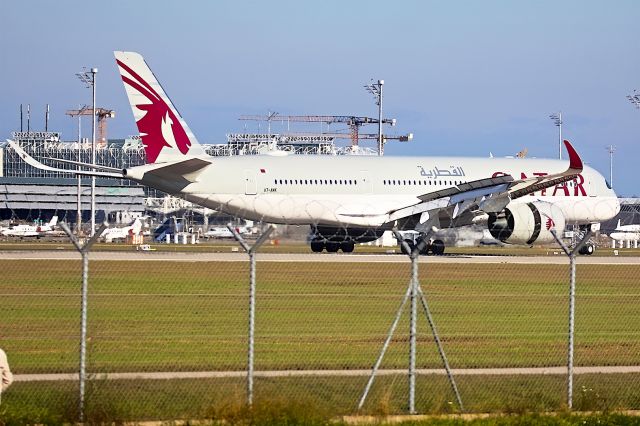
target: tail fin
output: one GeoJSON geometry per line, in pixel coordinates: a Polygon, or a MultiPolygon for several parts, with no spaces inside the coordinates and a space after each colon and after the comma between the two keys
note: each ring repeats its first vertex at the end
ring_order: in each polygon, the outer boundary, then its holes
{"type": "Polygon", "coordinates": [[[142,56],[138,53],[116,51],[114,53],[125,88],[145,150],[148,163],[172,161],[203,154],[203,149],[167,95],[142,56]]]}
{"type": "Polygon", "coordinates": [[[131,232],[135,233],[133,234],[138,234],[141,232],[142,228],[142,222],[141,218],[136,218],[134,222],[131,227],[131,232]]]}
{"type": "Polygon", "coordinates": [[[58,220],[58,216],[56,215],[54,216],[53,216],[48,225],[52,228],[56,225],[58,220]]]}

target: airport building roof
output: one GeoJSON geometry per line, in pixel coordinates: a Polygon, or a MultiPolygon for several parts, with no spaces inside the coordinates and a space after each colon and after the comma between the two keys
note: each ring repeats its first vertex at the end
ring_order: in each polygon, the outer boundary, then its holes
{"type": "MultiPolygon", "coordinates": [[[[77,209],[77,185],[12,184],[4,183],[0,185],[0,209],[19,210],[66,210],[71,211],[77,209]]],[[[107,213],[121,211],[144,211],[144,192],[142,187],[104,187],[96,186],[96,209],[107,213]]],[[[90,202],[90,187],[82,186],[81,200],[84,210],[88,209],[90,202]]]]}

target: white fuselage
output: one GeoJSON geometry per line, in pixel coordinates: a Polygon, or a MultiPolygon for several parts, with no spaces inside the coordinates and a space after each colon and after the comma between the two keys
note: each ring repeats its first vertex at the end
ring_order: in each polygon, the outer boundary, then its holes
{"type": "MultiPolygon", "coordinates": [[[[165,189],[200,205],[249,219],[282,224],[315,224],[377,227],[389,222],[389,212],[419,203],[418,196],[453,188],[462,183],[508,174],[516,180],[565,171],[568,162],[558,160],[495,158],[445,157],[389,157],[308,155],[257,155],[253,156],[207,157],[212,163],[178,191],[165,189]]],[[[555,204],[562,210],[567,224],[584,224],[604,221],[614,217],[620,209],[618,199],[597,171],[587,166],[575,180],[511,201],[517,203],[540,200],[555,204]]],[[[145,183],[141,172],[129,168],[127,176],[145,183]]]]}
{"type": "Polygon", "coordinates": [[[53,231],[52,227],[48,225],[37,226],[29,225],[18,225],[11,227],[7,228],[1,231],[2,236],[25,237],[39,237],[44,235],[53,231]]]}
{"type": "Polygon", "coordinates": [[[618,225],[614,231],[608,235],[609,237],[617,241],[640,241],[640,225],[638,224],[621,225],[619,220],[618,225]]]}

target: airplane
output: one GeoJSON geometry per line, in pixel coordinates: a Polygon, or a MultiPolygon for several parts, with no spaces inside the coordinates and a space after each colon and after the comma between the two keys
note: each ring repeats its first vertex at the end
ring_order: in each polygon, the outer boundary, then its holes
{"type": "MultiPolygon", "coordinates": [[[[277,149],[262,155],[217,157],[207,155],[141,55],[137,53],[116,51],[115,57],[145,150],[147,164],[122,170],[103,166],[81,170],[61,169],[42,164],[28,155],[14,141],[7,141],[27,163],[41,169],[76,174],[129,179],[206,207],[250,220],[281,224],[306,225],[311,227],[310,249],[315,252],[352,252],[356,243],[375,241],[387,229],[414,230],[422,234],[421,253],[440,255],[445,251],[444,242],[431,236],[438,228],[467,225],[482,220],[494,238],[505,243],[527,245],[553,243],[552,229],[561,234],[567,224],[595,228],[618,213],[620,206],[615,193],[599,172],[585,165],[569,141],[564,141],[569,160],[505,158],[290,155],[277,149]]],[[[68,159],[61,162],[79,164],[68,159]]]]}
{"type": "Polygon", "coordinates": [[[0,233],[0,234],[4,236],[21,237],[34,237],[39,238],[44,235],[49,234],[54,232],[54,228],[58,220],[58,216],[53,216],[51,220],[47,224],[41,225],[28,225],[24,224],[12,226],[8,228],[4,228],[0,233]]]}
{"type": "Polygon", "coordinates": [[[116,239],[126,239],[130,235],[136,235],[141,233],[142,227],[142,222],[141,218],[136,218],[130,225],[122,227],[118,227],[110,228],[105,229],[101,235],[105,242],[109,243],[116,239]]]}
{"type": "MultiPolygon", "coordinates": [[[[234,238],[232,232],[226,227],[212,227],[206,232],[202,235],[206,238],[234,238]]],[[[236,232],[241,235],[246,235],[251,233],[251,229],[248,227],[235,227],[236,232]]]]}
{"type": "MultiPolygon", "coordinates": [[[[630,247],[632,241],[635,242],[633,246],[637,247],[637,243],[640,239],[640,224],[621,225],[621,220],[619,219],[616,227],[614,231],[609,234],[609,237],[616,241],[620,243],[621,248],[626,241],[627,243],[627,247],[630,247]]],[[[615,242],[614,247],[615,249],[615,242]]]]}

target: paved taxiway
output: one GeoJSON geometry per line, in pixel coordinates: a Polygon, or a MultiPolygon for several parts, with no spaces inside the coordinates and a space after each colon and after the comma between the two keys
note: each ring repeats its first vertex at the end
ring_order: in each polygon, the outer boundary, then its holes
{"type": "MultiPolygon", "coordinates": [[[[139,252],[134,250],[125,252],[91,252],[89,258],[95,261],[141,261],[214,262],[247,262],[248,256],[243,252],[211,253],[162,252],[139,252]]],[[[409,262],[408,256],[397,254],[371,254],[285,253],[279,254],[257,252],[256,259],[263,262],[316,262],[365,263],[369,262],[378,263],[398,263],[409,262]]],[[[569,258],[559,251],[555,255],[543,256],[510,256],[464,255],[422,256],[418,259],[422,263],[461,263],[492,264],[567,264],[569,258]]],[[[80,259],[80,255],[75,251],[8,251],[2,252],[2,258],[8,260],[73,260],[80,259]]],[[[577,264],[608,265],[640,265],[640,257],[625,257],[577,256],[577,264]]]]}
{"type": "MultiPolygon", "coordinates": [[[[137,379],[150,380],[179,379],[235,378],[243,378],[247,376],[247,371],[194,371],[192,372],[140,372],[118,373],[91,373],[98,378],[106,378],[112,380],[133,380],[137,379]]],[[[567,375],[567,367],[561,366],[554,367],[500,368],[451,369],[454,376],[480,375],[567,375]]],[[[257,371],[253,374],[257,377],[295,377],[318,376],[362,377],[371,375],[371,369],[357,369],[351,370],[346,369],[342,370],[283,370],[257,371]]],[[[640,373],[640,366],[591,366],[587,367],[574,367],[574,373],[578,375],[599,373],[603,374],[640,373]]],[[[78,381],[78,373],[69,374],[25,374],[13,376],[16,382],[37,381],[78,381]]],[[[378,376],[401,375],[407,375],[407,369],[382,369],[377,372],[378,376]]],[[[443,375],[447,374],[445,369],[416,369],[418,375],[443,375]]]]}

